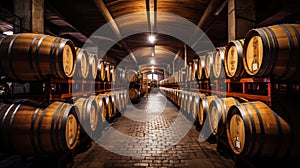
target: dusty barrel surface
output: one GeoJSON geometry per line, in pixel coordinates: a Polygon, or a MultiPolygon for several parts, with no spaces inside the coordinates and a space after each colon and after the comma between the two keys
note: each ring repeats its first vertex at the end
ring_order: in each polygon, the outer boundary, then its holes
{"type": "Polygon", "coordinates": [[[242,103],[238,105],[234,105],[229,109],[227,119],[226,126],[226,130],[228,141],[232,151],[236,154],[248,156],[252,157],[275,158],[282,158],[286,157],[289,153],[291,149],[292,144],[291,129],[289,124],[272,110],[269,106],[264,103],[260,101],[255,101],[249,102],[242,103]]]}
{"type": "Polygon", "coordinates": [[[267,76],[270,74],[276,79],[285,80],[291,79],[292,80],[300,80],[300,56],[300,24],[280,24],[271,26],[254,29],[250,30],[247,34],[245,38],[245,42],[243,54],[243,61],[245,69],[248,74],[252,76],[260,76],[258,77],[267,76]]]}
{"type": "Polygon", "coordinates": [[[76,58],[75,45],[71,40],[47,35],[30,33],[21,33],[2,38],[0,41],[0,74],[9,78],[13,80],[24,81],[47,80],[50,76],[62,79],[73,77],[76,58]]]}
{"type": "Polygon", "coordinates": [[[40,154],[49,154],[67,151],[67,150],[72,149],[77,145],[80,131],[80,125],[76,115],[76,107],[70,104],[62,102],[54,102],[44,109],[21,104],[0,104],[0,117],[1,121],[0,128],[0,142],[1,151],[25,155],[40,154]]]}

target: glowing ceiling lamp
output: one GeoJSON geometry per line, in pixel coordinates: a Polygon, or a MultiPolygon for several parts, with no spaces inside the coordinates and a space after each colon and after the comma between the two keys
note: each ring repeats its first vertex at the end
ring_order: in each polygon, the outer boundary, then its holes
{"type": "Polygon", "coordinates": [[[152,59],[150,62],[151,64],[155,64],[155,60],[152,59]]]}
{"type": "Polygon", "coordinates": [[[154,43],[156,39],[154,35],[150,35],[148,38],[148,39],[150,43],[154,43]]]}

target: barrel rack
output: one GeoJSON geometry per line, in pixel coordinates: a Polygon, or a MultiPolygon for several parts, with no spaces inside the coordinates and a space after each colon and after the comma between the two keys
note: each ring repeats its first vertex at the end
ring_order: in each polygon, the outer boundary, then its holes
{"type": "MultiPolygon", "coordinates": [[[[113,90],[119,90],[122,88],[124,88],[122,84],[116,84],[113,82],[89,80],[81,79],[83,80],[64,79],[50,78],[45,81],[25,82],[30,84],[30,93],[26,93],[14,94],[10,91],[0,96],[0,100],[4,102],[9,102],[20,99],[27,99],[27,98],[39,100],[48,104],[54,101],[62,101],[70,103],[73,103],[73,97],[84,96],[88,96],[94,94],[99,94],[112,91],[113,90]]],[[[79,137],[77,146],[75,148],[62,153],[48,154],[40,156],[25,156],[25,160],[30,160],[35,164],[41,164],[45,167],[45,163],[48,163],[50,167],[57,167],[59,168],[72,167],[74,163],[74,156],[88,149],[92,144],[92,139],[85,133],[81,133],[81,136],[79,137]]],[[[5,80],[0,80],[1,85],[9,82],[12,83],[17,83],[24,84],[24,82],[18,82],[11,80],[5,80]]]]}
{"type": "MultiPolygon", "coordinates": [[[[204,93],[211,95],[211,94],[229,97],[233,97],[246,100],[252,101],[261,101],[265,103],[275,110],[277,110],[275,106],[276,102],[281,99],[295,100],[299,97],[300,93],[300,83],[296,81],[283,81],[275,80],[269,77],[250,77],[246,78],[239,78],[215,79],[209,80],[209,79],[197,81],[168,83],[162,84],[159,86],[174,89],[179,89],[185,91],[204,93]]],[[[237,155],[230,149],[227,139],[226,135],[219,136],[215,141],[211,143],[217,143],[217,151],[221,154],[232,159],[235,163],[235,167],[248,167],[250,168],[266,166],[286,166],[286,161],[265,158],[249,157],[237,155]]],[[[297,163],[297,160],[289,159],[288,161],[292,163],[297,163]]],[[[281,115],[280,113],[277,114],[281,115]]]]}

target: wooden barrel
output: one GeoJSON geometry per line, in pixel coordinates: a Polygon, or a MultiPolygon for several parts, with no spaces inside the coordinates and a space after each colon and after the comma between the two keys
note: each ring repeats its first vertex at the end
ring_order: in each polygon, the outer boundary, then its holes
{"type": "Polygon", "coordinates": [[[244,39],[240,39],[238,40],[234,40],[228,43],[228,44],[225,51],[224,60],[225,69],[226,75],[230,78],[241,77],[243,76],[245,72],[243,64],[243,53],[244,39]]]}
{"type": "Polygon", "coordinates": [[[197,74],[196,76],[198,80],[206,79],[205,78],[204,72],[205,66],[205,56],[200,56],[198,59],[197,70],[197,74]]]}
{"type": "Polygon", "coordinates": [[[242,103],[238,105],[234,105],[229,109],[227,117],[226,127],[226,131],[229,144],[231,149],[234,153],[238,155],[242,155],[251,157],[272,158],[284,158],[287,154],[289,150],[289,146],[291,145],[291,132],[289,124],[273,111],[269,106],[264,103],[260,101],[255,101],[251,102],[242,103]]]}
{"type": "Polygon", "coordinates": [[[115,101],[116,107],[118,112],[122,112],[122,107],[121,92],[119,91],[115,91],[113,92],[115,96],[115,101]]]}
{"type": "Polygon", "coordinates": [[[105,94],[109,95],[109,96],[111,100],[112,111],[112,115],[115,115],[117,112],[116,95],[114,92],[108,92],[105,94]]]}
{"type": "Polygon", "coordinates": [[[124,70],[120,68],[115,68],[116,82],[116,83],[121,84],[123,84],[126,80],[126,75],[125,70],[124,70]]]}
{"type": "Polygon", "coordinates": [[[300,24],[280,24],[271,26],[254,29],[250,30],[247,34],[245,38],[245,42],[243,54],[243,61],[246,72],[250,75],[255,76],[267,76],[271,73],[274,79],[286,80],[290,79],[293,80],[300,80],[300,74],[299,72],[300,68],[300,43],[300,24]]]}
{"type": "Polygon", "coordinates": [[[202,97],[199,102],[198,118],[199,125],[201,126],[205,123],[204,122],[206,119],[209,112],[209,108],[211,101],[215,99],[217,97],[215,96],[204,96],[206,97],[202,97]]]}
{"type": "Polygon", "coordinates": [[[88,77],[89,71],[89,62],[88,51],[86,49],[78,48],[80,47],[75,47],[76,53],[76,62],[74,66],[74,72],[73,79],[86,79],[88,77]]]}
{"type": "Polygon", "coordinates": [[[138,90],[134,88],[130,88],[128,92],[129,96],[129,97],[132,103],[133,102],[134,103],[138,101],[140,96],[139,93],[139,91],[138,90]]]}
{"type": "Polygon", "coordinates": [[[189,82],[191,81],[192,71],[192,61],[191,63],[190,61],[186,67],[186,81],[189,82]]]}
{"type": "Polygon", "coordinates": [[[187,110],[186,106],[187,107],[186,103],[187,103],[188,96],[187,91],[182,91],[181,97],[181,101],[180,110],[184,115],[187,111],[185,110],[187,110]]]}
{"type": "Polygon", "coordinates": [[[198,59],[194,59],[192,63],[191,78],[192,81],[195,81],[196,79],[197,71],[198,67],[197,69],[198,63],[198,59]]]}
{"type": "Polygon", "coordinates": [[[224,58],[226,47],[218,47],[217,46],[216,51],[213,55],[213,59],[212,70],[214,78],[215,78],[219,79],[217,78],[225,77],[224,62],[224,58]]]}
{"type": "Polygon", "coordinates": [[[125,75],[128,82],[137,82],[138,80],[138,75],[137,71],[129,69],[125,71],[125,75]]]}
{"type": "Polygon", "coordinates": [[[119,92],[120,104],[120,108],[123,113],[126,108],[126,103],[127,105],[126,98],[126,93],[121,91],[119,92]]]}
{"type": "Polygon", "coordinates": [[[111,66],[109,62],[105,62],[105,66],[106,80],[107,82],[111,82],[112,72],[110,66],[111,66]]]}
{"type": "Polygon", "coordinates": [[[61,102],[54,102],[44,109],[21,104],[0,104],[0,117],[1,121],[0,126],[0,145],[1,151],[11,153],[24,155],[49,154],[64,152],[75,147],[78,142],[80,127],[76,114],[76,107],[70,104],[61,102]]]}
{"type": "Polygon", "coordinates": [[[213,56],[213,52],[208,52],[205,58],[205,63],[204,72],[204,76],[207,80],[208,79],[211,77],[212,72],[213,56]]]}
{"type": "Polygon", "coordinates": [[[98,94],[96,98],[96,99],[98,106],[98,107],[100,110],[101,115],[102,123],[105,123],[107,118],[108,118],[108,110],[106,100],[107,95],[103,94],[98,94]]]}
{"type": "Polygon", "coordinates": [[[86,133],[89,135],[93,135],[91,134],[96,130],[98,123],[99,116],[98,111],[98,106],[96,100],[91,98],[80,98],[75,101],[74,105],[78,108],[77,115],[81,125],[86,133]]]}
{"type": "Polygon", "coordinates": [[[95,54],[89,54],[89,69],[88,78],[94,80],[96,79],[97,75],[97,58],[95,54]]]}
{"type": "Polygon", "coordinates": [[[186,107],[187,105],[186,109],[187,107],[187,115],[192,116],[192,112],[193,104],[192,105],[194,95],[199,94],[194,92],[189,92],[187,96],[187,102],[186,107]]]}
{"type": "Polygon", "coordinates": [[[220,136],[225,134],[227,132],[225,131],[226,125],[226,119],[229,108],[234,105],[238,105],[239,103],[240,102],[236,99],[232,97],[225,97],[223,98],[217,98],[211,101],[209,108],[209,112],[208,116],[211,130],[212,130],[212,134],[215,135],[220,136]]]}
{"type": "Polygon", "coordinates": [[[0,39],[0,75],[8,78],[13,80],[24,81],[46,80],[51,76],[64,79],[67,78],[71,78],[74,73],[74,69],[76,56],[74,43],[68,39],[46,35],[30,33],[21,33],[13,35],[0,39]]]}
{"type": "Polygon", "coordinates": [[[115,83],[116,81],[116,75],[115,66],[114,65],[110,65],[111,81],[111,82],[115,83]]]}
{"type": "Polygon", "coordinates": [[[98,59],[97,68],[97,75],[96,79],[102,81],[102,82],[106,80],[106,79],[105,64],[103,60],[98,59]]]}
{"type": "Polygon", "coordinates": [[[192,116],[193,119],[197,120],[199,109],[199,107],[200,99],[206,96],[205,94],[201,93],[197,93],[193,95],[192,100],[191,106],[192,112],[191,110],[192,116]]]}
{"type": "Polygon", "coordinates": [[[101,94],[104,98],[105,96],[106,108],[106,114],[107,112],[106,116],[106,120],[109,122],[113,114],[112,100],[110,96],[107,94],[101,94]]]}

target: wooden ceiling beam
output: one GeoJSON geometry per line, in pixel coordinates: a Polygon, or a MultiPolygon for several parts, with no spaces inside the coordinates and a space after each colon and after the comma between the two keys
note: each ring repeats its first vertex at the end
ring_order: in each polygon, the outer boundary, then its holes
{"type": "MultiPolygon", "coordinates": [[[[204,24],[207,20],[212,14],[221,0],[211,0],[203,14],[200,19],[197,25],[197,26],[200,30],[202,28],[204,24]]],[[[182,51],[184,48],[185,47],[181,47],[177,53],[173,61],[175,61],[182,52],[182,51]]],[[[196,46],[195,45],[200,39],[198,39],[195,43],[190,46],[192,47],[196,46]]],[[[190,39],[194,37],[193,34],[194,34],[196,30],[195,30],[190,38],[190,39]]]]}
{"type": "Polygon", "coordinates": [[[101,13],[104,17],[106,21],[112,23],[110,24],[112,29],[122,44],[123,46],[127,51],[135,63],[138,64],[136,58],[133,53],[129,48],[124,40],[123,40],[121,32],[118,26],[114,20],[110,12],[107,7],[103,1],[104,0],[94,0],[94,2],[96,6],[101,13]]]}

